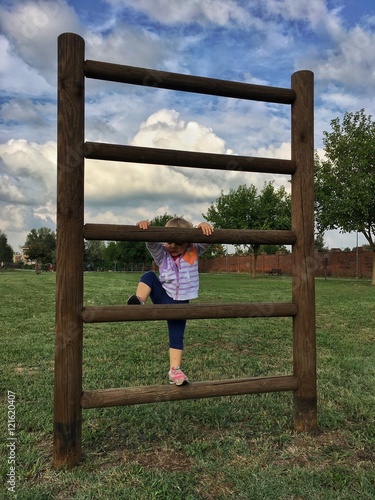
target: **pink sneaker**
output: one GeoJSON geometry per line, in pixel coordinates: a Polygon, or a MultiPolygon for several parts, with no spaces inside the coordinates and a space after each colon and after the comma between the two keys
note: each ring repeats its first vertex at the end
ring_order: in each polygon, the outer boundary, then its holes
{"type": "Polygon", "coordinates": [[[168,373],[169,380],[170,384],[174,384],[178,386],[187,384],[189,381],[188,382],[188,377],[184,374],[180,368],[181,367],[172,367],[168,373]]]}

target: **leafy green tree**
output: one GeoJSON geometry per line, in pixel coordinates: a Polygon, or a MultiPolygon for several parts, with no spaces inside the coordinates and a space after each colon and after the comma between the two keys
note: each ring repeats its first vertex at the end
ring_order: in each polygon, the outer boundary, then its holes
{"type": "Polygon", "coordinates": [[[0,265],[3,261],[4,264],[13,262],[13,249],[8,243],[6,234],[0,230],[0,265]]]}
{"type": "Polygon", "coordinates": [[[329,248],[325,247],[324,236],[325,235],[321,232],[318,232],[320,233],[316,234],[314,242],[315,250],[319,252],[327,252],[329,248]]]}
{"type": "Polygon", "coordinates": [[[342,232],[358,232],[363,234],[374,253],[372,284],[375,285],[375,123],[370,116],[366,116],[363,109],[354,113],[346,112],[341,123],[339,117],[331,121],[332,132],[325,131],[323,140],[325,156],[322,160],[315,154],[315,206],[317,222],[319,230],[338,229],[342,232]]]}
{"type": "Polygon", "coordinates": [[[118,261],[122,269],[126,266],[132,265],[147,264],[151,264],[152,259],[146,247],[144,242],[123,241],[119,241],[116,245],[117,245],[118,255],[118,261]]]}
{"type": "Polygon", "coordinates": [[[106,246],[104,241],[94,240],[90,240],[85,242],[85,252],[84,259],[86,268],[92,270],[96,270],[104,268],[104,259],[105,255],[104,254],[106,246]]]}
{"type": "MultiPolygon", "coordinates": [[[[152,261],[152,258],[146,247],[144,242],[135,242],[125,241],[117,243],[120,249],[123,263],[129,264],[140,264],[151,265],[152,261]]],[[[162,215],[156,216],[151,220],[151,226],[159,226],[164,227],[167,222],[174,217],[177,217],[166,213],[162,215]]]]}
{"type": "Polygon", "coordinates": [[[55,263],[56,245],[56,233],[50,229],[45,227],[37,229],[32,229],[30,233],[28,233],[24,246],[27,247],[27,254],[30,259],[36,262],[35,270],[38,274],[40,264],[55,263]]]}
{"type": "MultiPolygon", "coordinates": [[[[242,184],[237,190],[231,189],[227,195],[222,191],[220,197],[209,208],[207,214],[202,216],[216,228],[233,229],[274,230],[276,229],[283,230],[291,228],[291,197],[286,191],[284,185],[276,190],[272,182],[264,184],[263,190],[259,193],[254,185],[247,186],[242,184]]],[[[245,245],[245,252],[251,250],[254,254],[253,277],[256,277],[256,261],[260,251],[261,246],[257,244],[245,245]]]]}
{"type": "Polygon", "coordinates": [[[155,216],[151,221],[151,225],[155,226],[164,227],[169,220],[175,217],[178,217],[175,215],[173,216],[167,213],[163,214],[165,215],[157,216],[155,216]]]}
{"type": "Polygon", "coordinates": [[[119,254],[117,244],[115,241],[110,241],[106,246],[103,253],[104,263],[105,268],[108,269],[112,269],[116,270],[120,268],[118,265],[119,263],[119,254]]]}
{"type": "Polygon", "coordinates": [[[263,253],[263,252],[267,254],[268,255],[274,255],[277,253],[281,253],[286,254],[291,252],[283,245],[260,245],[259,250],[259,254],[263,253]]]}
{"type": "Polygon", "coordinates": [[[217,244],[211,244],[208,248],[200,257],[200,259],[206,260],[213,259],[217,257],[221,257],[226,255],[227,251],[224,245],[216,243],[217,244]]]}

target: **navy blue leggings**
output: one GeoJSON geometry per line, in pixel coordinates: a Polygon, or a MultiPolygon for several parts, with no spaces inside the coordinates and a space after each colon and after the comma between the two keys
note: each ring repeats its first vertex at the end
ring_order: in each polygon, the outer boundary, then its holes
{"type": "MultiPolygon", "coordinates": [[[[156,274],[152,271],[149,271],[142,275],[140,280],[151,288],[150,298],[154,304],[173,304],[190,303],[186,300],[180,301],[172,299],[166,292],[156,274]]],[[[183,350],[184,344],[184,335],[186,323],[186,320],[168,320],[169,346],[171,348],[183,350]]]]}

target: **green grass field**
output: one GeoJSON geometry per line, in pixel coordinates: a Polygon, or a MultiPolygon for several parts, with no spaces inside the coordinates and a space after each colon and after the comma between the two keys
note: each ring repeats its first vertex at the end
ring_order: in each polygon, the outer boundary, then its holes
{"type": "MultiPolygon", "coordinates": [[[[83,461],[70,471],[52,469],[54,325],[55,276],[51,273],[36,274],[25,271],[12,271],[0,275],[1,361],[1,446],[2,498],[33,499],[289,499],[375,499],[375,289],[367,280],[316,280],[317,313],[318,393],[319,434],[315,436],[294,433],[292,393],[278,393],[217,398],[90,410],[83,412],[83,461]],[[15,469],[15,493],[8,492],[7,487],[13,465],[15,469]],[[9,438],[13,425],[15,415],[15,435],[9,438]]],[[[292,374],[292,327],[290,318],[255,319],[193,320],[187,326],[184,368],[192,381],[292,374]]],[[[166,322],[87,324],[84,334],[84,389],[167,384],[168,359],[166,322]]],[[[291,299],[291,279],[286,277],[260,277],[254,280],[245,275],[201,275],[201,302],[282,301],[291,299]]],[[[120,273],[86,273],[85,278],[85,305],[121,304],[134,292],[139,275],[120,273]]]]}

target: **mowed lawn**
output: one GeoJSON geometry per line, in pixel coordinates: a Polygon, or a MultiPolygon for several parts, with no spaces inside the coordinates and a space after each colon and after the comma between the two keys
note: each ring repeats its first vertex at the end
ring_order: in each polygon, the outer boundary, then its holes
{"type": "MultiPolygon", "coordinates": [[[[33,499],[296,499],[374,499],[375,492],[375,289],[368,280],[316,280],[319,434],[312,436],[293,432],[293,394],[289,392],[204,399],[89,410],[83,410],[83,461],[71,470],[52,469],[55,277],[53,273],[34,274],[28,271],[13,271],[0,274],[1,364],[1,446],[2,498],[33,499]],[[15,494],[6,490],[13,472],[15,494]]],[[[193,320],[187,324],[184,367],[191,381],[196,381],[292,374],[292,321],[289,317],[247,319],[193,320]]],[[[84,331],[83,385],[85,389],[167,384],[168,346],[166,323],[156,321],[86,325],[84,331]]],[[[200,302],[291,301],[291,279],[287,277],[259,277],[254,280],[245,275],[214,275],[202,274],[200,302]]],[[[122,304],[135,289],[139,273],[85,273],[85,305],[122,304]]]]}

